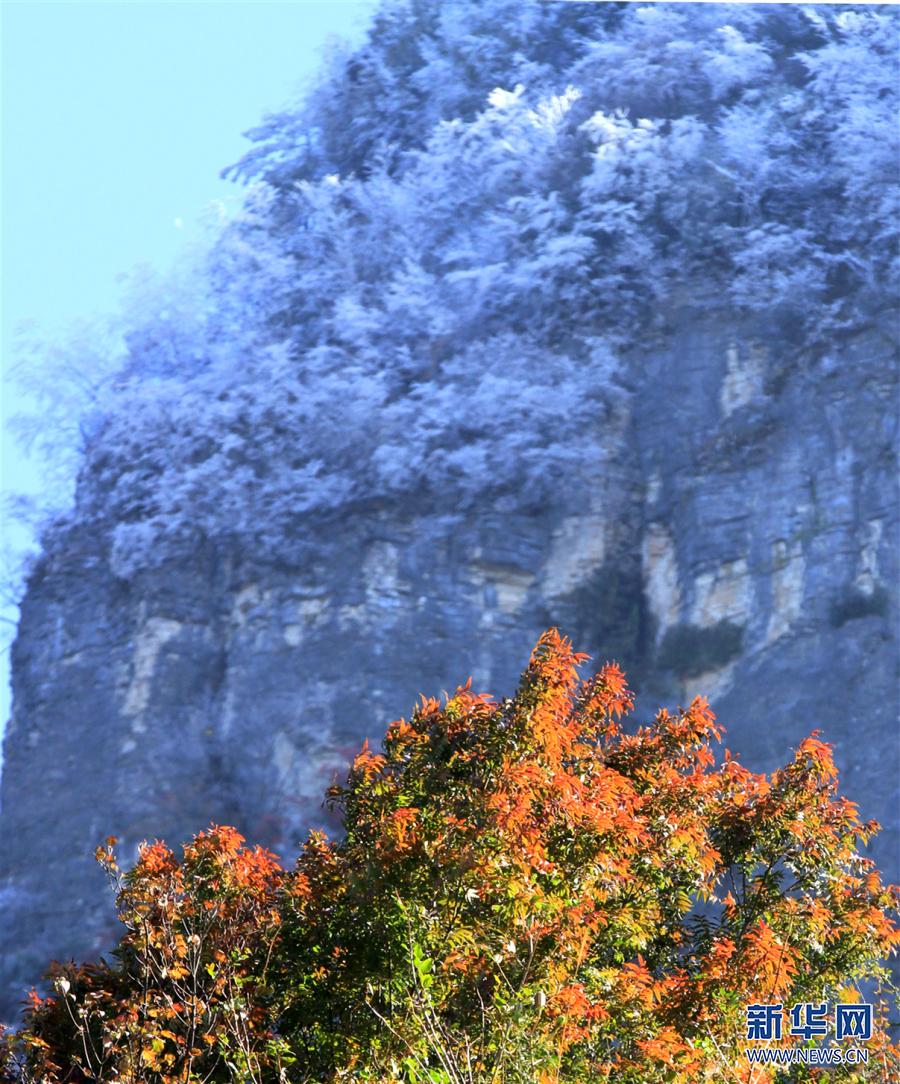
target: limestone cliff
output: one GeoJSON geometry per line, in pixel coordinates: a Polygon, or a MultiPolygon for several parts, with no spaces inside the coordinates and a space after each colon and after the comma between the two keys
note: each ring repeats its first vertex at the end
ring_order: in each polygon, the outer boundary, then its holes
{"type": "Polygon", "coordinates": [[[92,849],[112,833],[127,861],[146,837],[176,843],[216,820],[289,858],[308,827],[338,830],[321,807],[323,791],[367,737],[372,742],[421,695],[450,691],[471,676],[476,690],[508,695],[539,634],[553,623],[599,662],[616,658],[638,691],[638,718],[705,693],[747,767],[771,771],[813,729],[834,746],[844,792],[885,827],[870,851],[890,880],[898,880],[898,691],[897,10],[853,6],[629,4],[462,0],[447,5],[388,0],[360,51],[335,54],[313,94],[296,108],[265,120],[237,172],[252,182],[244,208],[183,278],[139,288],[122,331],[123,348],[85,402],[75,501],[48,526],[26,589],[13,656],[13,716],[5,735],[0,818],[0,1010],[5,1018],[51,956],[93,956],[113,944],[117,921],[92,849]]]}
{"type": "Polygon", "coordinates": [[[772,769],[814,728],[835,745],[843,790],[885,826],[872,851],[889,878],[898,878],[898,739],[896,368],[893,347],[875,328],[821,357],[789,358],[762,330],[685,322],[656,351],[631,357],[614,458],[589,465],[563,510],[488,506],[472,509],[362,508],[330,521],[311,519],[297,538],[292,563],[261,567],[235,549],[185,550],[151,571],[125,580],[111,569],[109,542],[84,529],[56,538],[30,582],[14,656],[15,712],[6,737],[2,803],[2,955],[7,1009],[50,956],[93,955],[110,946],[116,929],[110,897],[90,852],[105,835],[116,834],[127,857],[143,838],[183,839],[212,820],[237,824],[247,836],[289,856],[304,828],[331,825],[321,806],[323,791],[366,737],[375,742],[391,719],[409,712],[418,694],[451,689],[471,675],[476,689],[508,694],[540,630],[556,621],[601,662],[610,655],[622,659],[640,682],[639,713],[706,693],[727,730],[726,742],[753,769],[772,769]]]}

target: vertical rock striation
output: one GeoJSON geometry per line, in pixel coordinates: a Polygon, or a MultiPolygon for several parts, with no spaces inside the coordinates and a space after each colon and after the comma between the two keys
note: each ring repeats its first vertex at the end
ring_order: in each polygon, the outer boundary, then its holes
{"type": "MultiPolygon", "coordinates": [[[[706,694],[748,768],[773,770],[811,730],[834,744],[844,792],[885,826],[870,852],[891,880],[898,880],[898,247],[897,10],[878,5],[550,4],[528,0],[457,0],[451,5],[385,0],[361,49],[334,53],[309,97],[249,133],[255,145],[233,172],[251,183],[244,206],[180,279],[138,286],[122,330],[125,348],[85,402],[75,506],[50,528],[29,582],[13,657],[14,711],[5,737],[0,820],[0,1007],[5,1018],[51,956],[91,956],[111,946],[117,923],[92,848],[114,833],[127,860],[145,837],[181,841],[214,819],[290,857],[308,827],[338,830],[320,805],[324,790],[365,738],[376,742],[390,720],[471,675],[476,688],[507,695],[540,631],[555,623],[598,662],[616,658],[638,689],[640,714],[706,694]]],[[[86,362],[75,345],[67,356],[82,388],[86,362]]]]}
{"type": "Polygon", "coordinates": [[[76,526],[52,539],[29,584],[13,656],[14,714],[5,739],[0,848],[0,951],[6,1016],[49,958],[108,951],[117,931],[110,897],[91,851],[107,834],[115,834],[127,859],[143,839],[183,840],[211,821],[234,823],[250,838],[289,856],[307,827],[337,831],[321,804],[324,790],[366,738],[376,742],[392,718],[409,712],[417,695],[451,689],[471,675],[476,688],[506,695],[542,628],[555,622],[599,662],[616,656],[637,679],[644,718],[657,707],[706,693],[727,730],[726,744],[751,768],[771,771],[814,728],[835,745],[843,791],[885,826],[871,852],[889,877],[898,877],[897,372],[893,347],[874,327],[826,356],[788,360],[762,328],[723,326],[683,314],[659,348],[629,356],[615,451],[566,494],[565,508],[534,509],[527,500],[461,510],[404,506],[361,508],[305,523],[290,561],[263,567],[234,546],[187,549],[126,580],[112,569],[109,534],[76,526]]]}

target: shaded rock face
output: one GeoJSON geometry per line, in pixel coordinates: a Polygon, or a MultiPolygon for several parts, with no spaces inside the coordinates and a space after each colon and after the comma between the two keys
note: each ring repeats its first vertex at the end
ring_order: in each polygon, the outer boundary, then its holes
{"type": "Polygon", "coordinates": [[[290,562],[265,563],[232,545],[194,549],[125,580],[111,567],[110,529],[78,527],[51,538],[29,585],[13,655],[14,713],[5,738],[0,841],[0,987],[5,1020],[51,957],[93,957],[113,945],[117,928],[111,897],[91,852],[110,833],[128,862],[140,841],[157,837],[177,844],[212,821],[231,824],[288,858],[309,827],[340,831],[322,804],[323,792],[367,738],[376,743],[391,720],[411,711],[417,695],[450,691],[471,675],[476,690],[508,695],[542,629],[556,623],[599,663],[616,657],[639,687],[637,719],[705,693],[727,731],[726,743],[751,769],[771,771],[813,729],[834,745],[843,792],[884,825],[870,852],[890,880],[898,880],[898,656],[897,359],[893,340],[876,326],[817,357],[798,354],[764,326],[730,325],[687,313],[657,346],[624,358],[626,394],[612,425],[615,452],[587,463],[558,508],[535,507],[526,493],[467,510],[409,505],[348,510],[342,517],[309,521],[290,562]]]}

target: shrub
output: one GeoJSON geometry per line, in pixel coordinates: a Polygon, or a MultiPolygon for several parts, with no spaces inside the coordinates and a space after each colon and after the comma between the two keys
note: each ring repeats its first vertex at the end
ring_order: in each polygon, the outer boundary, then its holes
{"type": "Polygon", "coordinates": [[[727,619],[707,628],[690,625],[675,626],[667,631],[660,645],[657,664],[661,670],[670,670],[679,678],[694,677],[711,670],[718,669],[740,655],[743,630],[727,619]]]}
{"type": "Polygon", "coordinates": [[[21,1071],[26,1080],[48,1084],[64,1081],[188,1081],[263,1080],[278,1066],[281,1047],[271,1027],[276,1015],[267,985],[268,963],[279,925],[277,894],[283,874],[274,857],[261,849],[243,849],[243,838],[231,828],[213,827],[186,845],[181,863],[163,843],[142,846],[137,864],[122,877],[114,860],[112,836],[96,854],[115,886],[124,933],[112,964],[54,964],[46,976],[55,993],[44,999],[32,993],[25,1010],[25,1026],[15,1042],[22,1058],[21,1071]]]}
{"type": "Polygon", "coordinates": [[[867,595],[861,591],[848,591],[832,603],[830,614],[830,622],[833,628],[840,628],[847,622],[871,616],[887,616],[887,595],[886,590],[882,587],[875,589],[872,593],[867,595]]]}

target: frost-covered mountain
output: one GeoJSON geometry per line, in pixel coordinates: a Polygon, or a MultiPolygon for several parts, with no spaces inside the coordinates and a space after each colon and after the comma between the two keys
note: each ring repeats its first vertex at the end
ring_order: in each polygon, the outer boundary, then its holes
{"type": "Polygon", "coordinates": [[[94,408],[95,432],[85,447],[75,519],[116,518],[115,557],[124,567],[160,558],[169,540],[234,534],[272,554],[307,512],[409,493],[456,503],[505,492],[543,502],[583,459],[592,423],[615,388],[615,358],[623,348],[662,337],[669,308],[690,300],[745,316],[764,314],[786,341],[816,349],[869,320],[897,291],[897,18],[891,10],[724,5],[523,4],[516,2],[391,5],[377,17],[366,48],[333,58],[319,88],[298,110],[271,118],[252,135],[257,145],[233,171],[253,183],[243,215],[225,229],[196,273],[137,297],[127,330],[127,358],[94,408]]]}
{"type": "Polygon", "coordinates": [[[558,621],[580,647],[623,662],[642,686],[647,707],[706,691],[750,767],[770,767],[814,727],[836,743],[848,790],[889,825],[878,857],[896,877],[897,533],[898,11],[887,7],[414,0],[383,5],[361,50],[334,53],[307,99],[252,131],[254,147],[232,171],[249,183],[244,209],[181,276],[136,290],[125,322],[125,352],[104,363],[76,343],[63,360],[87,390],[78,436],[76,501],[49,526],[25,598],[14,656],[14,715],[6,739],[0,831],[5,989],[10,998],[49,953],[97,951],[111,933],[100,881],[85,857],[102,837],[182,836],[218,817],[290,850],[296,833],[319,818],[318,795],[353,745],[411,707],[412,698],[469,676],[503,694],[543,625],[558,621]],[[78,886],[71,902],[53,902],[62,884],[78,886]]]}

